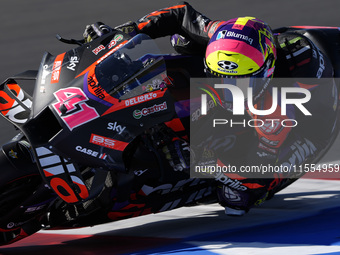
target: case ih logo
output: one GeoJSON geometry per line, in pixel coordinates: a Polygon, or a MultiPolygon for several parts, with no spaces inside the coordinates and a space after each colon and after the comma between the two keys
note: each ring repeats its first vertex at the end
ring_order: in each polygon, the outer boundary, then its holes
{"type": "Polygon", "coordinates": [[[163,111],[167,109],[167,103],[165,102],[161,103],[163,104],[156,105],[146,108],[144,108],[141,110],[138,109],[133,112],[133,116],[135,119],[139,119],[143,116],[145,116],[158,112],[163,111]]]}
{"type": "Polygon", "coordinates": [[[94,134],[91,134],[90,143],[92,143],[101,146],[111,149],[123,151],[128,144],[128,143],[116,140],[106,137],[94,134]]]}

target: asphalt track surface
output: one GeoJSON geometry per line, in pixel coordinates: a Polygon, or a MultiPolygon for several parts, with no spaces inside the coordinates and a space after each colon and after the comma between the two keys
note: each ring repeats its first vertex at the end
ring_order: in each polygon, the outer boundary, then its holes
{"type": "MultiPolygon", "coordinates": [[[[0,249],[0,254],[121,254],[125,253],[144,254],[280,254],[340,254],[339,238],[340,234],[339,207],[340,184],[336,180],[311,180],[305,179],[299,181],[260,208],[256,208],[243,218],[226,218],[223,213],[223,209],[216,205],[187,208],[117,223],[100,226],[89,229],[65,232],[39,233],[19,243],[0,249]]],[[[0,5],[1,10],[0,21],[0,80],[28,69],[38,69],[44,50],[56,55],[70,49],[68,45],[62,44],[55,39],[56,32],[67,38],[81,38],[85,25],[98,21],[114,26],[130,20],[135,20],[152,11],[175,4],[177,2],[164,0],[148,1],[126,0],[122,1],[94,0],[60,0],[56,1],[46,0],[1,0],[0,5]]],[[[284,1],[250,0],[224,1],[212,0],[194,0],[189,2],[197,9],[212,19],[227,19],[245,15],[253,16],[265,20],[274,28],[283,26],[298,25],[340,26],[340,0],[288,0],[284,1]]],[[[4,120],[0,118],[0,143],[4,143],[17,133],[14,128],[4,120]]],[[[326,157],[326,161],[339,161],[340,157],[338,141],[326,157]]],[[[157,40],[162,51],[171,51],[168,38],[157,40]]],[[[23,84],[25,90],[32,92],[33,88],[30,84],[23,84]]]]}

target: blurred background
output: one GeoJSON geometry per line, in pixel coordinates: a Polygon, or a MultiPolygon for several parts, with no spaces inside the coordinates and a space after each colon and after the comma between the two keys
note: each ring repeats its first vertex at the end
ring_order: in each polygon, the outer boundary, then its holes
{"type": "MultiPolygon", "coordinates": [[[[0,81],[4,81],[7,77],[29,69],[38,69],[43,54],[46,50],[55,56],[74,47],[73,45],[67,45],[57,41],[55,37],[57,33],[66,38],[81,39],[85,26],[94,22],[101,21],[113,27],[128,21],[134,21],[155,10],[173,5],[179,2],[167,0],[150,0],[146,1],[134,0],[115,1],[111,0],[29,0],[0,0],[0,7],[1,11],[0,20],[0,81]]],[[[208,0],[191,0],[187,1],[196,9],[211,19],[224,20],[245,15],[254,16],[263,20],[270,24],[272,28],[294,25],[340,26],[340,0],[287,0],[283,1],[251,0],[208,0]]],[[[0,126],[5,136],[0,136],[1,144],[17,132],[4,120],[0,118],[0,126]]],[[[172,52],[168,37],[158,40],[160,48],[164,51],[172,52]]],[[[32,92],[33,86],[23,86],[28,92],[32,92]]]]}
{"type": "MultiPolygon", "coordinates": [[[[218,247],[232,247],[227,254],[250,254],[250,250],[258,254],[315,254],[334,242],[339,246],[339,211],[326,211],[325,208],[338,205],[340,193],[338,182],[311,180],[300,180],[298,184],[283,191],[287,193],[265,203],[265,206],[242,218],[224,218],[223,209],[219,206],[193,208],[185,208],[181,211],[145,216],[144,221],[139,218],[135,221],[122,221],[106,227],[93,228],[93,232],[108,231],[108,235],[134,236],[133,238],[101,239],[85,239],[73,242],[71,236],[66,236],[62,242],[53,235],[49,239],[42,235],[34,239],[35,243],[29,251],[23,242],[23,248],[13,249],[2,249],[0,254],[68,254],[76,250],[76,254],[97,254],[98,246],[106,248],[112,253],[118,254],[119,250],[131,246],[131,239],[137,248],[149,243],[156,245],[163,236],[169,238],[191,236],[215,231],[215,235],[208,235],[202,245],[212,244],[215,251],[219,252],[218,247]],[[155,239],[144,239],[135,236],[141,235],[158,237],[155,239]],[[231,246],[225,240],[242,242],[231,246]],[[222,241],[219,246],[215,242],[218,236],[222,241]],[[230,231],[237,228],[241,230],[234,232],[230,231]],[[307,215],[312,217],[300,220],[307,215]],[[221,233],[226,234],[224,240],[221,233]],[[116,249],[111,249],[114,243],[116,249]],[[290,246],[286,243],[296,244],[290,246]],[[290,223],[286,220],[293,219],[290,223]],[[319,215],[320,210],[323,214],[319,215]]],[[[0,77],[1,83],[9,76],[31,69],[38,69],[43,54],[46,50],[55,56],[74,47],[57,41],[55,37],[57,33],[66,38],[81,39],[86,25],[101,21],[113,27],[128,21],[134,21],[155,10],[173,5],[179,2],[167,0],[125,0],[121,1],[105,0],[0,0],[0,77]]],[[[340,26],[340,0],[334,0],[233,0],[187,0],[197,10],[214,20],[225,20],[245,15],[254,16],[267,22],[274,28],[295,25],[330,26],[340,26]]],[[[12,138],[17,132],[12,125],[0,117],[0,145],[12,138]]],[[[172,52],[168,37],[157,41],[163,52],[172,52]]],[[[337,147],[330,151],[330,160],[339,159],[340,143],[336,143],[337,147]]],[[[329,246],[326,254],[339,254],[337,246],[329,246]]],[[[33,91],[33,86],[26,84],[22,87],[29,92],[33,91]]],[[[174,245],[170,253],[176,253],[178,247],[174,245]]],[[[190,252],[202,250],[194,247],[190,252]]],[[[203,251],[199,254],[205,254],[209,251],[203,251]]],[[[184,243],[184,248],[189,245],[184,243]]]]}

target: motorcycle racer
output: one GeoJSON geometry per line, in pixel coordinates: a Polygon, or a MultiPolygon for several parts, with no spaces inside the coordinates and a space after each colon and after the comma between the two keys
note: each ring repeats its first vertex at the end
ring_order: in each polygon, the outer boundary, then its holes
{"type": "MultiPolygon", "coordinates": [[[[323,52],[306,36],[301,33],[285,32],[274,34],[266,23],[253,17],[240,17],[226,21],[212,20],[197,11],[189,4],[184,1],[177,5],[152,12],[135,22],[129,22],[116,28],[128,34],[144,33],[153,38],[171,36],[171,44],[178,53],[200,55],[204,58],[205,72],[208,77],[229,78],[240,78],[244,77],[261,78],[265,81],[272,78],[312,78],[319,79],[317,83],[308,84],[297,82],[289,86],[308,89],[312,94],[313,101],[308,102],[307,107],[312,113],[312,119],[301,115],[295,107],[290,107],[285,116],[281,115],[276,111],[269,116],[277,121],[271,126],[255,127],[255,134],[245,145],[245,149],[242,153],[242,164],[253,165],[263,164],[276,165],[289,163],[299,165],[308,162],[315,162],[330,145],[331,140],[334,136],[337,111],[337,96],[335,83],[323,80],[319,78],[333,77],[333,68],[331,62],[323,52]],[[296,127],[282,125],[283,119],[296,119],[300,124],[296,127]]],[[[230,215],[242,215],[252,207],[273,196],[273,194],[291,182],[298,175],[284,178],[279,174],[274,174],[269,178],[247,178],[243,176],[216,178],[220,183],[218,194],[220,204],[226,208],[226,213],[230,215]],[[235,186],[236,180],[239,185],[235,186]]],[[[253,96],[257,109],[267,109],[272,105],[273,96],[267,82],[253,86],[255,92],[253,96]]],[[[85,29],[84,37],[89,41],[101,35],[91,26],[85,29]]],[[[179,151],[178,158],[189,158],[184,156],[185,151],[179,151]]],[[[229,156],[236,156],[241,152],[235,151],[229,156]]],[[[258,119],[265,118],[262,116],[251,116],[258,119]]],[[[175,156],[171,153],[173,159],[180,162],[175,156]]],[[[189,164],[183,163],[184,167],[189,164]]]]}

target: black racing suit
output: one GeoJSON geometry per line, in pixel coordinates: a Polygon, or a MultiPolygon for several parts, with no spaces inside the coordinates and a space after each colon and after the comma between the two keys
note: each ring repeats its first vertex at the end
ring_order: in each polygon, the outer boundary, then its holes
{"type": "MultiPolygon", "coordinates": [[[[256,129],[255,135],[245,144],[240,158],[240,151],[231,152],[231,158],[238,158],[246,165],[267,165],[294,164],[298,166],[307,163],[314,163],[328,147],[333,138],[337,111],[337,90],[332,78],[325,82],[321,79],[315,84],[316,78],[333,77],[333,67],[327,58],[312,41],[300,33],[292,32],[284,32],[275,35],[277,52],[277,57],[274,77],[282,77],[297,78],[304,77],[313,78],[310,84],[295,82],[290,85],[306,88],[312,93],[312,100],[304,106],[312,113],[312,117],[303,115],[299,110],[292,108],[287,116],[280,116],[276,111],[270,116],[264,116],[268,119],[278,119],[273,126],[266,125],[256,129]],[[287,118],[297,120],[299,124],[295,127],[283,127],[280,121],[287,118]]],[[[150,13],[137,21],[138,31],[154,38],[178,34],[189,40],[188,45],[174,45],[177,51],[204,55],[205,49],[211,37],[219,26],[223,25],[224,21],[213,21],[196,11],[186,1],[177,5],[150,13]]],[[[234,181],[229,175],[216,177],[222,184],[219,190],[220,203],[224,206],[247,211],[254,205],[262,202],[270,197],[277,191],[284,187],[303,174],[294,174],[290,173],[288,177],[279,173],[274,173],[268,178],[240,178],[234,181]]],[[[271,94],[267,93],[258,105],[264,109],[271,101],[271,94]]],[[[255,118],[262,118],[259,116],[251,116],[255,118]]]]}

